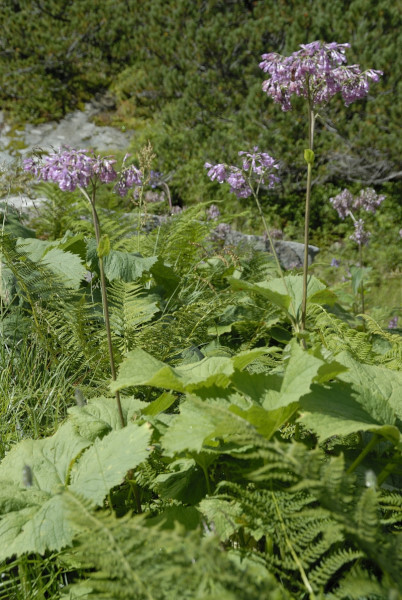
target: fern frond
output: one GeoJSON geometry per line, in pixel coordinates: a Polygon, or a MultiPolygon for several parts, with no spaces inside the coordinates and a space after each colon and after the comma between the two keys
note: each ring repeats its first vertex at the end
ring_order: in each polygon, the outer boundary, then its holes
{"type": "Polygon", "coordinates": [[[140,285],[132,282],[128,283],[118,280],[114,280],[110,285],[108,293],[109,299],[110,319],[113,337],[114,342],[122,354],[126,354],[134,346],[136,336],[141,326],[153,320],[154,316],[160,311],[160,300],[158,296],[151,294],[140,285]]]}
{"type": "Polygon", "coordinates": [[[372,346],[370,335],[366,332],[360,332],[352,328],[346,323],[328,311],[322,305],[310,304],[308,310],[309,329],[319,332],[321,343],[329,350],[335,354],[347,349],[354,357],[362,362],[368,363],[372,363],[375,356],[372,346]]]}
{"type": "MultiPolygon", "coordinates": [[[[180,529],[166,530],[153,526],[148,526],[144,516],[132,517],[128,515],[119,519],[105,511],[95,511],[84,499],[65,491],[64,498],[70,512],[70,517],[83,532],[77,539],[73,551],[74,558],[87,572],[88,578],[82,585],[87,585],[89,599],[127,600],[133,598],[140,600],[172,600],[178,598],[186,600],[200,598],[219,598],[225,600],[246,600],[250,598],[262,598],[272,593],[277,600],[284,600],[289,597],[269,573],[257,579],[251,569],[236,563],[225,553],[213,537],[202,537],[201,531],[190,531],[184,534],[180,529]]],[[[78,583],[70,587],[71,594],[81,587],[78,583]]]]}

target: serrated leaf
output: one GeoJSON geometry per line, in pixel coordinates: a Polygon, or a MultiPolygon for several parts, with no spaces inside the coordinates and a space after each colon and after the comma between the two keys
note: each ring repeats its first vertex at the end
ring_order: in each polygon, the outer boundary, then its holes
{"type": "Polygon", "coordinates": [[[71,464],[90,443],[76,432],[72,424],[66,421],[53,436],[39,440],[28,439],[23,440],[10,451],[2,461],[0,465],[0,480],[7,480],[22,487],[22,475],[24,466],[28,465],[31,469],[33,474],[33,487],[47,492],[51,492],[60,485],[66,485],[71,464]]]}
{"type": "Polygon", "coordinates": [[[15,555],[19,556],[26,553],[36,553],[43,554],[48,550],[57,551],[71,543],[77,529],[66,516],[63,506],[61,494],[57,494],[40,505],[31,507],[7,514],[0,521],[0,562],[15,555]]]}
{"type": "Polygon", "coordinates": [[[218,445],[217,438],[224,441],[233,440],[241,433],[250,433],[250,430],[254,431],[254,427],[230,410],[230,405],[224,405],[219,402],[203,401],[191,396],[180,406],[180,414],[175,417],[161,441],[163,447],[169,455],[187,450],[199,453],[204,450],[218,445]]]}
{"type": "MultiPolygon", "coordinates": [[[[400,436],[398,429],[393,424],[379,421],[360,403],[360,397],[356,395],[351,385],[344,382],[336,382],[325,386],[313,385],[311,393],[302,397],[300,401],[301,408],[299,421],[306,427],[314,431],[318,436],[321,442],[335,435],[344,436],[360,431],[368,431],[378,433],[394,443],[398,443],[400,436]]],[[[386,410],[383,417],[387,417],[386,410]]]]}
{"type": "Polygon", "coordinates": [[[231,406],[231,411],[240,416],[254,426],[256,430],[260,435],[269,440],[278,430],[282,426],[292,417],[299,407],[299,403],[297,402],[277,409],[268,411],[259,406],[254,406],[246,410],[243,410],[236,406],[231,406]]]}
{"type": "MultiPolygon", "coordinates": [[[[98,437],[101,437],[110,431],[120,429],[121,425],[120,417],[115,398],[98,397],[90,400],[87,405],[81,407],[75,406],[68,409],[71,421],[78,432],[84,438],[93,441],[98,437]]],[[[146,403],[134,398],[121,398],[121,403],[122,411],[125,422],[129,421],[133,414],[140,413],[143,408],[148,406],[146,403]]]]}
{"type": "Polygon", "coordinates": [[[36,239],[19,239],[17,242],[17,249],[23,251],[34,262],[40,262],[57,275],[67,288],[78,289],[82,280],[86,274],[86,269],[78,255],[61,249],[57,247],[58,242],[48,242],[36,239]]]}
{"type": "Polygon", "coordinates": [[[117,431],[113,431],[101,439],[96,439],[94,444],[83,455],[73,468],[71,475],[71,484],[68,488],[99,505],[111,488],[121,483],[126,475],[127,471],[137,466],[146,459],[149,454],[148,450],[151,433],[150,427],[146,423],[140,427],[131,423],[117,431]]]}
{"type": "Polygon", "coordinates": [[[389,423],[394,422],[393,415],[395,415],[402,421],[402,373],[399,371],[391,370],[381,366],[364,364],[357,361],[353,358],[345,351],[337,355],[335,359],[348,368],[346,372],[339,375],[340,379],[351,384],[354,388],[359,396],[359,403],[366,407],[369,412],[379,419],[389,423]]]}
{"type": "Polygon", "coordinates": [[[174,368],[156,359],[141,349],[135,349],[129,353],[119,369],[117,380],[111,383],[111,390],[114,391],[133,386],[146,385],[164,388],[181,392],[190,392],[215,385],[219,387],[228,387],[230,379],[236,368],[242,369],[260,356],[266,353],[267,349],[260,348],[240,353],[234,357],[210,357],[174,368]]]}

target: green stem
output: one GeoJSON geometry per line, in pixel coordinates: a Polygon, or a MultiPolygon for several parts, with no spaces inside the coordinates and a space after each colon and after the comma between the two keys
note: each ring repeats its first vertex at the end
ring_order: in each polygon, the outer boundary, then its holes
{"type": "MultiPolygon", "coordinates": [[[[363,276],[361,282],[360,286],[361,304],[361,313],[364,314],[365,312],[364,291],[364,287],[363,276]]],[[[363,255],[362,244],[363,243],[359,242],[359,256],[360,268],[363,269],[363,255]]]]}
{"type": "Polygon", "coordinates": [[[206,483],[207,490],[207,494],[210,496],[212,495],[212,491],[211,489],[209,477],[207,468],[206,467],[204,464],[200,464],[202,471],[203,471],[206,483]]]}
{"type": "Polygon", "coordinates": [[[263,213],[262,208],[258,199],[258,188],[256,193],[252,188],[254,198],[263,224],[264,230],[266,234],[270,244],[271,251],[274,257],[279,275],[281,277],[287,294],[290,298],[290,305],[292,309],[294,317],[293,325],[296,331],[298,331],[297,317],[295,309],[285,278],[282,267],[281,267],[277,253],[275,249],[273,241],[271,236],[263,213]]]}
{"type": "Polygon", "coordinates": [[[379,487],[394,470],[397,464],[398,464],[397,457],[398,457],[400,461],[399,451],[396,451],[393,457],[392,458],[382,470],[379,474],[377,478],[377,483],[379,487]]]}
{"type": "MultiPolygon", "coordinates": [[[[114,382],[116,379],[116,372],[113,349],[109,313],[107,293],[106,284],[106,280],[104,270],[103,257],[98,257],[100,275],[102,302],[103,310],[108,346],[109,358],[111,373],[114,382]]],[[[97,246],[99,246],[101,238],[99,221],[95,206],[95,185],[93,185],[92,198],[90,198],[84,189],[80,188],[81,191],[89,201],[92,210],[92,214],[97,246]]],[[[125,423],[121,404],[119,391],[115,391],[116,400],[121,426],[124,427],[125,423]]]]}
{"type": "MultiPolygon", "coordinates": [[[[312,181],[312,163],[309,161],[307,165],[307,182],[306,191],[305,214],[304,246],[303,282],[302,304],[301,313],[301,331],[305,330],[307,304],[308,271],[308,256],[309,234],[310,205],[312,181]]],[[[311,107],[310,101],[308,110],[309,112],[308,128],[309,136],[309,150],[313,151],[314,141],[314,133],[315,117],[314,112],[311,107]]]]}
{"type": "Polygon", "coordinates": [[[346,472],[349,474],[353,472],[360,464],[366,456],[374,447],[378,442],[380,440],[380,436],[378,434],[374,434],[372,438],[365,448],[362,451],[355,460],[349,467],[346,472]]]}

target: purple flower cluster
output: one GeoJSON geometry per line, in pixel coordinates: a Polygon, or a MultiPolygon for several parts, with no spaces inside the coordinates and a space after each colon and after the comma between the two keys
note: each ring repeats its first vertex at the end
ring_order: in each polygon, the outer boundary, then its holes
{"type": "Polygon", "coordinates": [[[46,156],[42,160],[35,158],[29,158],[24,160],[24,170],[31,172],[39,179],[46,181],[51,181],[57,183],[62,191],[74,191],[77,186],[82,187],[86,187],[90,184],[92,177],[98,177],[100,181],[107,183],[116,179],[117,174],[113,166],[116,161],[110,157],[102,158],[99,156],[90,156],[86,150],[69,149],[63,150],[61,149],[56,153],[46,156]]]}
{"type": "Polygon", "coordinates": [[[371,233],[364,229],[364,223],[363,219],[359,219],[354,221],[354,227],[355,229],[353,233],[349,238],[354,241],[360,245],[366,245],[371,237],[371,233]]]}
{"type": "Polygon", "coordinates": [[[84,149],[79,150],[66,148],[44,157],[40,159],[35,157],[24,160],[24,170],[31,172],[39,179],[56,183],[62,191],[73,191],[78,187],[86,188],[97,180],[103,183],[109,183],[118,179],[114,189],[120,196],[125,196],[130,188],[142,185],[142,172],[134,166],[125,167],[119,175],[114,168],[116,162],[115,158],[97,156],[84,149]]]}
{"type": "Polygon", "coordinates": [[[395,316],[391,318],[388,325],[388,329],[396,329],[398,326],[398,316],[395,316]]]}
{"type": "Polygon", "coordinates": [[[220,183],[227,182],[230,186],[230,191],[236,194],[238,198],[246,198],[252,195],[253,191],[250,184],[251,178],[258,179],[259,184],[263,184],[272,189],[280,180],[271,170],[278,169],[278,164],[268,153],[258,152],[258,147],[254,147],[252,154],[244,151],[239,152],[239,156],[244,156],[242,164],[242,168],[221,164],[213,165],[209,163],[205,163],[204,167],[208,169],[208,175],[212,181],[216,180],[220,183]]]}
{"type": "Polygon", "coordinates": [[[142,186],[142,174],[140,170],[133,165],[126,168],[120,173],[120,177],[114,189],[118,194],[122,197],[126,196],[129,190],[133,187],[137,187],[142,186]]]}
{"type": "Polygon", "coordinates": [[[152,170],[150,171],[149,184],[151,188],[153,188],[157,187],[163,182],[162,177],[162,173],[157,171],[152,170]]]}
{"type": "Polygon", "coordinates": [[[349,190],[345,189],[339,194],[329,200],[330,202],[338,213],[339,217],[343,220],[354,211],[359,210],[364,210],[373,214],[375,214],[377,210],[385,199],[385,195],[378,195],[373,188],[368,188],[361,190],[358,196],[353,196],[349,190]]]}
{"type": "Polygon", "coordinates": [[[326,43],[316,41],[300,46],[301,50],[295,52],[289,56],[283,56],[276,53],[270,53],[262,55],[263,60],[259,66],[264,72],[269,74],[271,78],[263,82],[263,90],[277,103],[281,105],[283,111],[291,110],[291,96],[295,94],[308,99],[313,107],[327,103],[337,92],[341,93],[346,106],[368,94],[370,81],[378,81],[383,72],[371,69],[362,72],[359,65],[344,65],[347,61],[345,53],[350,44],[326,43]]]}
{"type": "Polygon", "coordinates": [[[214,204],[211,204],[207,210],[206,212],[208,221],[209,220],[217,220],[220,216],[221,214],[218,206],[214,204]]]}

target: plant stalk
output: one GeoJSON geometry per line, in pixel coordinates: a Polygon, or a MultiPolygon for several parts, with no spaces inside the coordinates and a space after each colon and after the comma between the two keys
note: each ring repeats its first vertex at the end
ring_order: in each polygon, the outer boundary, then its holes
{"type": "MultiPolygon", "coordinates": [[[[363,279],[364,281],[364,277],[363,275],[360,286],[361,304],[361,313],[365,315],[365,310],[364,291],[364,286],[363,279]]],[[[359,242],[359,256],[360,268],[363,269],[363,255],[362,244],[363,243],[359,242]]]]}
{"type": "MultiPolygon", "coordinates": [[[[301,331],[305,330],[307,304],[308,269],[308,256],[309,234],[310,205],[312,181],[312,162],[308,161],[307,168],[306,202],[305,205],[305,218],[304,241],[304,253],[303,276],[303,288],[301,314],[301,331]]],[[[314,134],[315,116],[309,101],[308,113],[309,111],[308,128],[309,145],[308,149],[313,152],[314,140],[314,134]]]]}
{"type": "MultiPolygon", "coordinates": [[[[116,379],[116,372],[113,349],[109,313],[105,274],[104,271],[103,257],[98,257],[100,276],[103,311],[108,345],[109,358],[111,373],[114,382],[116,379]]],[[[89,200],[91,207],[96,241],[98,246],[99,246],[101,238],[99,221],[95,206],[95,186],[93,186],[92,198],[88,196],[86,192],[81,187],[80,189],[84,195],[89,200]]],[[[125,426],[124,416],[123,415],[119,391],[116,391],[115,394],[121,427],[125,426]]]]}
{"type": "Polygon", "coordinates": [[[355,471],[356,468],[358,467],[365,457],[374,447],[378,442],[380,440],[380,436],[378,434],[374,434],[372,438],[365,448],[362,451],[355,460],[349,467],[346,472],[347,473],[349,474],[355,471]]]}
{"type": "MultiPolygon", "coordinates": [[[[285,289],[290,298],[291,298],[285,278],[282,267],[281,267],[277,253],[275,249],[273,241],[268,228],[262,208],[258,199],[258,188],[256,193],[253,189],[253,195],[261,218],[263,223],[264,230],[266,234],[270,244],[271,251],[274,257],[279,275],[282,279],[285,289]]],[[[297,317],[295,308],[292,299],[290,301],[290,305],[292,309],[294,317],[294,326],[297,333],[298,330],[297,317]]]]}

